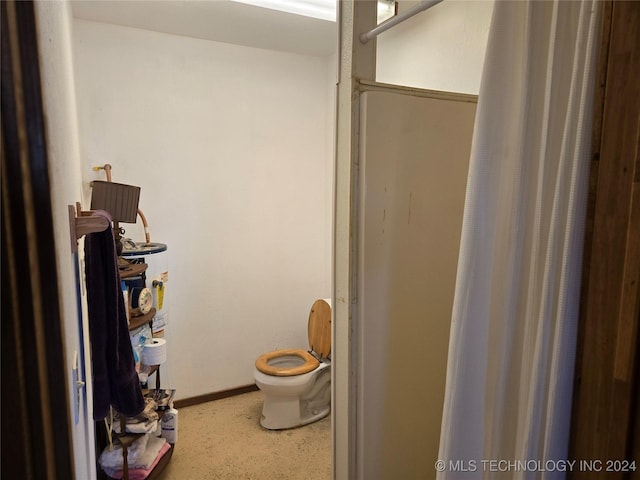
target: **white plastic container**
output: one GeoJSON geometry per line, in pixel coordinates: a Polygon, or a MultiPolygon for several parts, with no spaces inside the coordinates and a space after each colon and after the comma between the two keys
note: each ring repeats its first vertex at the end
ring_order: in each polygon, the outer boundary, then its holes
{"type": "Polygon", "coordinates": [[[127,322],[128,325],[130,322],[129,295],[129,291],[127,287],[125,281],[121,282],[122,288],[122,292],[125,306],[125,310],[127,322]]]}
{"type": "Polygon", "coordinates": [[[162,417],[161,422],[161,435],[168,443],[173,444],[177,443],[178,433],[178,410],[172,407],[165,411],[162,417]]]}

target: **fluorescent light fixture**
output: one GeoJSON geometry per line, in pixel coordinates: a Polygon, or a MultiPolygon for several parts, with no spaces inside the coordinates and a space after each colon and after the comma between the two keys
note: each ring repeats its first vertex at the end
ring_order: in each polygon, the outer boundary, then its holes
{"type": "MultiPolygon", "coordinates": [[[[335,22],[336,16],[337,0],[231,0],[236,2],[273,10],[280,11],[335,22]]],[[[377,10],[378,18],[378,25],[397,14],[397,2],[393,0],[378,0],[377,10]]]]}
{"type": "Polygon", "coordinates": [[[232,0],[237,2],[274,10],[335,22],[336,20],[336,6],[337,0],[232,0]]]}
{"type": "Polygon", "coordinates": [[[377,23],[380,24],[397,14],[397,2],[393,0],[378,0],[377,9],[377,23]]]}

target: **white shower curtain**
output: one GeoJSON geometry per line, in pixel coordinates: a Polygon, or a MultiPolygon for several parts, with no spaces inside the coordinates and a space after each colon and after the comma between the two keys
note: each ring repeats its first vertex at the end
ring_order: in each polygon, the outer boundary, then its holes
{"type": "Polygon", "coordinates": [[[597,1],[496,1],[479,97],[468,182],[451,331],[447,377],[437,479],[486,478],[530,479],[564,478],[566,470],[579,468],[567,460],[586,197],[588,179],[595,55],[599,30],[599,6],[597,1]]]}

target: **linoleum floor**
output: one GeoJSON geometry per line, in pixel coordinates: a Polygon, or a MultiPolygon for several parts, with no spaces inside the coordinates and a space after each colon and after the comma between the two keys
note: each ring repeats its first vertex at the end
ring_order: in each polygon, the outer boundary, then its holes
{"type": "Polygon", "coordinates": [[[178,438],[171,461],[160,476],[159,480],[208,480],[221,479],[244,480],[328,480],[332,479],[331,450],[331,415],[313,424],[293,429],[274,431],[264,429],[260,424],[263,395],[260,390],[236,396],[179,409],[178,438]]]}

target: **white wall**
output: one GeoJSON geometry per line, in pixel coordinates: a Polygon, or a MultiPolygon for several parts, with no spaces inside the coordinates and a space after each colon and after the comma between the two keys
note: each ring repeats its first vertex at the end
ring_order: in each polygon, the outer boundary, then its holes
{"type": "MultiPolygon", "coordinates": [[[[163,386],[175,388],[180,399],[253,383],[253,363],[260,354],[276,348],[307,347],[306,328],[309,309],[314,300],[331,295],[331,231],[333,151],[329,129],[333,118],[329,59],[257,49],[80,20],[74,20],[77,90],[85,193],[90,180],[104,178],[104,174],[91,171],[94,165],[112,164],[114,181],[141,186],[140,206],[149,221],[152,240],[169,245],[169,280],[166,293],[169,301],[168,360],[162,371],[163,386]]],[[[128,235],[141,242],[144,238],[141,226],[125,225],[128,235]]]]}
{"type": "MultiPolygon", "coordinates": [[[[493,5],[492,0],[446,0],[414,16],[377,37],[377,65],[376,80],[385,83],[435,90],[474,94],[478,93],[493,5]]],[[[405,11],[419,2],[413,1],[399,1],[399,12],[405,11]]]]}
{"type": "Polygon", "coordinates": [[[79,285],[77,259],[82,256],[82,247],[76,257],[71,250],[68,205],[74,205],[82,197],[82,187],[76,111],[76,99],[74,90],[71,27],[72,18],[69,4],[65,2],[35,2],[40,58],[41,78],[46,130],[48,162],[58,275],[63,326],[66,370],[67,376],[68,414],[72,423],[70,427],[74,457],[74,472],[76,478],[95,478],[95,463],[93,406],[90,400],[92,389],[89,359],[90,351],[88,335],[86,315],[82,317],[78,308],[79,298],[79,285]],[[77,410],[73,400],[76,395],[76,387],[72,374],[74,353],[78,353],[79,379],[86,381],[86,390],[80,389],[80,400],[77,410]]]}

